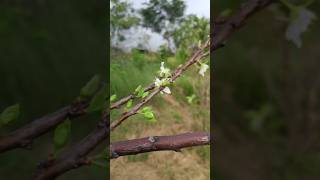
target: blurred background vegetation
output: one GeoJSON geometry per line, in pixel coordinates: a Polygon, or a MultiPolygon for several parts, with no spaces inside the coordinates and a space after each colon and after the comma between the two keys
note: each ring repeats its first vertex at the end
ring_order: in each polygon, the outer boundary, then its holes
{"type": "MultiPolygon", "coordinates": [[[[303,11],[294,12],[284,5],[279,3],[273,5],[253,17],[246,24],[242,29],[238,31],[229,39],[224,48],[217,51],[212,55],[214,74],[214,119],[213,128],[215,143],[213,150],[214,160],[213,164],[215,180],[241,179],[267,180],[271,179],[276,180],[311,180],[320,178],[320,148],[319,144],[320,132],[320,96],[320,71],[319,50],[320,40],[318,34],[320,27],[319,20],[314,18],[311,14],[319,17],[320,5],[318,1],[314,1],[303,11]],[[289,42],[288,28],[293,28],[294,22],[299,15],[304,12],[303,17],[296,27],[297,31],[312,19],[312,23],[307,27],[307,31],[301,34],[302,43],[300,49],[297,39],[289,42]],[[295,16],[294,13],[300,14],[295,16]]],[[[224,12],[233,12],[245,1],[215,0],[211,9],[215,17],[224,12]]],[[[289,3],[295,5],[301,5],[312,1],[302,0],[290,0],[289,3]]]]}
{"type": "MultiPolygon", "coordinates": [[[[52,112],[72,102],[79,94],[80,89],[95,74],[100,74],[106,81],[108,77],[106,32],[107,28],[106,2],[98,0],[88,1],[78,1],[74,0],[64,1],[35,1],[13,0],[1,0],[0,6],[0,111],[13,104],[19,103],[21,107],[21,113],[18,120],[0,129],[0,136],[16,129],[39,117],[52,112]]],[[[0,169],[1,179],[27,179],[35,170],[37,163],[45,159],[53,150],[52,138],[53,131],[33,141],[32,150],[18,149],[0,154],[0,169]]],[[[86,117],[82,117],[73,121],[71,132],[72,136],[69,142],[68,147],[77,142],[93,129],[100,118],[100,114],[93,114],[86,117]]],[[[65,174],[57,179],[106,179],[108,175],[104,169],[93,166],[83,168],[65,174]]]]}
{"type": "MultiPolygon", "coordinates": [[[[112,41],[111,51],[110,78],[111,94],[116,94],[118,99],[134,92],[139,85],[146,86],[155,81],[161,62],[173,71],[179,65],[184,63],[197,47],[199,42],[204,42],[209,34],[209,19],[198,15],[186,14],[187,2],[180,0],[167,1],[163,0],[147,0],[137,6],[134,1],[112,0],[110,8],[110,34],[112,41]],[[163,39],[156,50],[149,47],[148,39],[137,39],[135,43],[127,49],[120,45],[129,43],[136,34],[143,35],[139,29],[144,29],[147,36],[159,35],[163,39]]],[[[153,108],[157,121],[153,123],[149,122],[141,115],[136,115],[125,122],[111,134],[111,141],[139,138],[154,135],[171,135],[188,132],[201,131],[210,131],[210,81],[209,72],[205,73],[205,78],[198,74],[199,67],[191,67],[182,77],[178,78],[171,88],[172,95],[160,95],[153,99],[149,105],[153,108]]],[[[181,153],[171,152],[156,152],[118,158],[111,161],[110,167],[111,179],[116,180],[152,179],[159,180],[168,179],[176,180],[181,179],[200,180],[209,179],[210,171],[210,147],[188,148],[181,153]]],[[[111,121],[116,119],[125,108],[112,112],[111,121]]]]}

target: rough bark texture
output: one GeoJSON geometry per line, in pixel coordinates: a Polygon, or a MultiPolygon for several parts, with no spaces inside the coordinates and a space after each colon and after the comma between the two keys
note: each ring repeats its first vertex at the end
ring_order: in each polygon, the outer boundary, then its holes
{"type": "Polygon", "coordinates": [[[54,128],[63,121],[68,118],[72,119],[80,115],[84,114],[84,110],[89,106],[87,101],[82,102],[78,102],[71,105],[63,108],[51,114],[49,114],[33,121],[25,126],[7,135],[0,138],[0,153],[17,148],[26,147],[30,146],[32,142],[35,138],[44,134],[54,128]]]}
{"type": "Polygon", "coordinates": [[[151,136],[139,139],[130,140],[115,142],[111,143],[110,148],[110,158],[116,158],[120,156],[132,155],[149,152],[155,151],[159,151],[170,150],[179,152],[183,148],[198,146],[204,145],[208,145],[210,142],[210,137],[209,133],[203,132],[196,132],[194,133],[187,133],[178,135],[170,136],[151,136]]]}

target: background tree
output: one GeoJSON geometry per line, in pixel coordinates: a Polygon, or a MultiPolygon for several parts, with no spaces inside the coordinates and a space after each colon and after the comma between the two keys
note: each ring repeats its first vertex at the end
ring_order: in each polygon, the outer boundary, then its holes
{"type": "Polygon", "coordinates": [[[149,28],[154,32],[161,34],[168,44],[168,48],[173,48],[171,36],[174,29],[178,27],[183,18],[186,6],[183,0],[169,0],[171,1],[163,0],[150,0],[149,2],[145,3],[146,7],[145,7],[140,10],[140,14],[142,15],[142,26],[145,27],[149,28]]]}
{"type": "Polygon", "coordinates": [[[123,33],[123,31],[127,30],[135,26],[139,25],[140,19],[136,16],[135,11],[136,10],[132,8],[132,4],[127,1],[123,0],[111,0],[110,3],[110,36],[113,41],[116,42],[125,40],[125,36],[123,33]]]}

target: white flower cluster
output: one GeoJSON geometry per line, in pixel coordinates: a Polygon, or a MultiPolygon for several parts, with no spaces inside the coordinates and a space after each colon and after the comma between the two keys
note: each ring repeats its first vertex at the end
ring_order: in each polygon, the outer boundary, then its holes
{"type": "Polygon", "coordinates": [[[201,63],[200,67],[199,74],[204,77],[205,72],[208,70],[209,66],[207,64],[203,63],[201,63]]]}
{"type": "Polygon", "coordinates": [[[165,93],[167,94],[171,94],[171,91],[169,87],[166,86],[170,84],[170,78],[167,78],[171,75],[170,70],[169,68],[165,68],[164,66],[164,62],[161,62],[160,70],[159,73],[159,77],[162,79],[157,78],[155,79],[155,83],[154,81],[156,87],[158,88],[162,86],[165,88],[161,91],[161,94],[165,93]]]}

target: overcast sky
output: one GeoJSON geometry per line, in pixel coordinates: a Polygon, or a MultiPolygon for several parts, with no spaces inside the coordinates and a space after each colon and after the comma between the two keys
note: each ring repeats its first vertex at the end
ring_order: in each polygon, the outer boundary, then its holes
{"type": "MultiPolygon", "coordinates": [[[[149,41],[150,42],[146,45],[149,49],[153,50],[157,50],[160,45],[164,43],[163,39],[160,35],[153,33],[149,30],[147,30],[139,28],[138,30],[134,30],[133,35],[130,36],[121,46],[126,49],[129,50],[131,46],[132,47],[136,46],[136,42],[140,41],[141,42],[143,38],[143,34],[148,34],[150,38],[149,41]]],[[[186,15],[193,14],[197,15],[197,16],[210,18],[210,0],[184,0],[186,4],[186,15]]],[[[143,5],[144,2],[148,2],[148,0],[128,0],[128,2],[132,2],[134,8],[140,9],[143,5]]]]}
{"type": "MultiPolygon", "coordinates": [[[[210,0],[184,0],[187,6],[186,10],[186,14],[195,14],[200,16],[204,16],[209,18],[210,16],[210,0]]],[[[133,2],[134,7],[139,8],[141,8],[143,2],[148,2],[148,0],[129,0],[129,2],[133,2]]]]}

